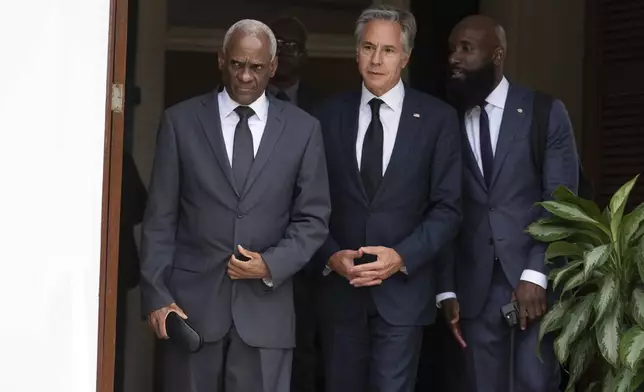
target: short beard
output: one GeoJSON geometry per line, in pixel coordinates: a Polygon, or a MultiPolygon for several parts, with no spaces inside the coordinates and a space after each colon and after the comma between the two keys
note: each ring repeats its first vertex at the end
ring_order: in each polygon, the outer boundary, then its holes
{"type": "Polygon", "coordinates": [[[466,112],[476,106],[481,105],[493,90],[496,84],[496,70],[493,62],[489,62],[479,69],[470,71],[462,71],[465,77],[461,79],[452,78],[452,69],[449,69],[449,73],[446,87],[447,99],[456,109],[462,112],[466,112]]]}

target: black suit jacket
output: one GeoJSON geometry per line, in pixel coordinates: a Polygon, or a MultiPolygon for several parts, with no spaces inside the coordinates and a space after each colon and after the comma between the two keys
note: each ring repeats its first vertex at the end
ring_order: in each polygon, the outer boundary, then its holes
{"type": "Polygon", "coordinates": [[[317,255],[315,262],[320,277],[328,258],[341,249],[355,249],[370,245],[394,248],[403,258],[409,275],[398,272],[378,286],[371,288],[353,288],[344,277],[334,273],[321,278],[320,302],[322,317],[333,319],[348,318],[363,310],[361,295],[372,295],[380,315],[392,325],[425,325],[433,322],[436,313],[434,284],[435,264],[441,262],[437,256],[442,247],[456,235],[461,219],[461,175],[462,153],[457,115],[454,109],[436,98],[406,87],[399,127],[391,160],[373,202],[369,203],[359,174],[355,152],[361,91],[345,94],[333,99],[315,112],[321,122],[326,152],[332,204],[329,236],[317,255]]]}

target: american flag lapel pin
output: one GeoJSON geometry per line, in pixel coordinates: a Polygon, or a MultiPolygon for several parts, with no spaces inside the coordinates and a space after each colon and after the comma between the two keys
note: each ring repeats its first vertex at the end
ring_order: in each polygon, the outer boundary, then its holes
{"type": "Polygon", "coordinates": [[[413,116],[416,118],[420,118],[420,114],[418,113],[413,113],[413,116]]]}

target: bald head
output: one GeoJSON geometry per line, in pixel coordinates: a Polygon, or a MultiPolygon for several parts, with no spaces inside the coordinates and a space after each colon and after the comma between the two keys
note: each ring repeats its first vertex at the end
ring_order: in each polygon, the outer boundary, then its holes
{"type": "Polygon", "coordinates": [[[449,64],[451,73],[449,83],[450,88],[459,96],[459,101],[463,102],[465,106],[479,104],[487,97],[503,78],[503,70],[507,46],[507,41],[505,31],[501,25],[492,18],[482,15],[473,15],[465,18],[454,27],[449,38],[449,64]]]}
{"type": "Polygon", "coordinates": [[[461,29],[469,29],[476,30],[482,33],[491,40],[494,45],[499,46],[505,50],[507,50],[507,42],[505,30],[498,22],[490,17],[483,15],[473,15],[465,18],[454,27],[453,31],[461,29]]]}

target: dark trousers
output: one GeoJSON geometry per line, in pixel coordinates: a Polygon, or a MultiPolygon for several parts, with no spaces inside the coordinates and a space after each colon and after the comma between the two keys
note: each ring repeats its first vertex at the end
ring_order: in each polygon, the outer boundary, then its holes
{"type": "MultiPolygon", "coordinates": [[[[465,340],[468,346],[464,353],[466,378],[463,392],[507,392],[509,388],[510,356],[510,329],[501,315],[500,308],[510,302],[513,289],[498,262],[494,270],[491,286],[487,294],[487,300],[480,314],[476,318],[460,320],[465,340]]],[[[542,342],[541,348],[542,360],[537,357],[537,342],[539,326],[536,322],[523,331],[518,328],[515,332],[514,355],[514,368],[515,392],[558,392],[559,376],[559,367],[554,355],[552,336],[547,336],[542,342]]]]}
{"type": "Polygon", "coordinates": [[[316,279],[307,271],[301,271],[293,278],[294,292],[294,301],[296,317],[296,347],[293,352],[293,363],[291,379],[291,392],[313,392],[320,391],[321,378],[319,362],[320,358],[317,309],[316,302],[316,279]]]}
{"type": "Polygon", "coordinates": [[[241,338],[233,326],[228,334],[221,341],[205,343],[202,349],[196,353],[189,353],[169,340],[160,343],[161,353],[161,391],[166,392],[289,392],[292,350],[258,348],[247,345],[241,338]]]}
{"type": "Polygon", "coordinates": [[[325,384],[327,392],[412,392],[414,388],[423,330],[422,326],[395,326],[390,324],[379,315],[368,289],[360,289],[364,292],[362,309],[350,320],[322,323],[322,343],[325,365],[325,384]]]}

